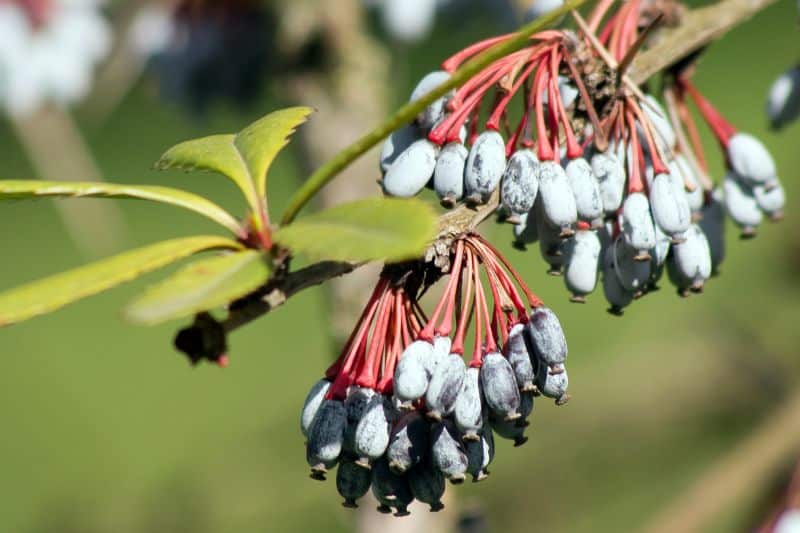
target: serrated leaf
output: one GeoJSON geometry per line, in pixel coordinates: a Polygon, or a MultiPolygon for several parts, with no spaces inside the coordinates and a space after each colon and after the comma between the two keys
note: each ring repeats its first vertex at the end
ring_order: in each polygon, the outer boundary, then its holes
{"type": "Polygon", "coordinates": [[[239,250],[243,247],[233,240],[216,236],[195,236],[164,241],[123,253],[65,272],[23,285],[0,294],[0,327],[20,322],[39,315],[51,312],[75,301],[103,291],[184,258],[205,250],[218,249],[230,249],[239,250]]]}
{"type": "Polygon", "coordinates": [[[254,249],[200,260],[187,266],[169,278],[151,287],[124,310],[124,317],[134,323],[150,325],[188,316],[224,305],[255,290],[266,282],[269,277],[270,269],[266,257],[254,249]]]}
{"type": "Polygon", "coordinates": [[[218,223],[237,235],[242,230],[235,218],[218,205],[203,197],[189,192],[171,188],[156,186],[137,186],[96,182],[52,182],[36,180],[0,180],[0,199],[25,199],[50,196],[79,198],[84,197],[100,197],[142,199],[181,207],[198,213],[218,223]]]}
{"type": "Polygon", "coordinates": [[[247,127],[236,136],[235,144],[241,154],[250,173],[255,182],[258,195],[263,198],[266,194],[267,173],[276,156],[288,143],[288,139],[298,126],[305,122],[313,109],[306,107],[293,107],[276,111],[271,113],[247,127]]]}
{"type": "Polygon", "coordinates": [[[237,136],[231,134],[217,135],[186,141],[174,146],[162,155],[155,165],[158,170],[177,169],[186,171],[199,170],[217,172],[234,182],[244,195],[248,203],[254,211],[258,209],[259,203],[254,183],[244,160],[234,143],[237,136]]]}
{"type": "Polygon", "coordinates": [[[294,107],[276,111],[255,122],[236,135],[216,135],[188,141],[178,144],[167,151],[155,165],[159,170],[176,169],[190,171],[196,169],[217,172],[229,178],[239,187],[254,212],[258,212],[266,195],[266,175],[274,159],[280,150],[286,146],[289,137],[299,125],[305,121],[312,109],[305,107],[294,107]]]}
{"type": "Polygon", "coordinates": [[[419,257],[435,236],[437,229],[437,219],[431,207],[420,200],[412,199],[372,198],[335,207],[303,218],[276,231],[273,239],[295,252],[303,253],[315,258],[356,262],[374,260],[397,261],[419,257]]]}

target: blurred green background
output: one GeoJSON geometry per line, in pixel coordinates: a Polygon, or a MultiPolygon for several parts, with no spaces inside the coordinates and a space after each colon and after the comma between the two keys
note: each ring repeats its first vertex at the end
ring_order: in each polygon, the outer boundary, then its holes
{"type": "MultiPolygon", "coordinates": [[[[690,486],[697,477],[754,431],[800,384],[800,216],[796,201],[800,194],[800,123],[778,134],[768,131],[763,110],[767,87],[800,56],[795,3],[783,0],[713,45],[704,56],[695,82],[735,125],[764,139],[776,158],[788,196],[787,217],[781,225],[765,224],[756,240],[741,242],[732,226],[727,233],[728,258],[703,295],[680,300],[669,287],[642,300],[618,318],[606,314],[602,294],[595,294],[587,306],[569,304],[561,279],[548,277],[535,246],[525,254],[510,249],[510,229],[489,223],[484,228],[525,274],[529,283],[560,316],[570,343],[571,403],[559,409],[547,401],[537,404],[528,445],[517,449],[500,442],[489,481],[449,488],[458,507],[482,509],[491,531],[630,531],[642,526],[690,486]]],[[[176,324],[144,330],[121,323],[118,309],[158,275],[0,332],[0,348],[4,361],[0,375],[0,532],[158,532],[350,531],[355,515],[341,507],[333,484],[309,480],[297,415],[307,390],[332,357],[324,295],[320,289],[306,290],[278,311],[236,333],[231,340],[232,365],[224,371],[208,365],[193,368],[170,347],[176,324]]],[[[140,83],[102,127],[77,117],[104,176],[112,182],[177,185],[210,196],[239,213],[238,193],[221,179],[205,174],[156,173],[148,169],[166,147],[190,137],[236,130],[270,110],[288,103],[275,80],[247,113],[217,106],[201,121],[156,98],[150,82],[140,83]]],[[[0,290],[86,262],[67,236],[51,200],[0,204],[0,290]]],[[[393,51],[392,95],[396,104],[402,103],[416,80],[454,50],[499,29],[479,17],[466,17],[463,25],[440,19],[432,40],[393,51]]],[[[216,231],[215,227],[188,213],[145,203],[120,203],[130,231],[118,250],[174,236],[216,231]]],[[[290,149],[279,158],[271,174],[271,206],[277,212],[301,179],[299,153],[290,149]]],[[[759,485],[715,520],[714,531],[746,531],[766,498],[764,485],[759,485]]],[[[8,123],[0,121],[0,176],[26,179],[35,175],[8,123]]],[[[720,177],[722,161],[706,136],[715,175],[720,177]]]]}

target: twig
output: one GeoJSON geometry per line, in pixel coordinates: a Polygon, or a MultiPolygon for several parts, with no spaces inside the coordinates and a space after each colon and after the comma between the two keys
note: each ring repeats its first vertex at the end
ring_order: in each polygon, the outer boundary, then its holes
{"type": "Polygon", "coordinates": [[[758,429],[729,454],[725,456],[675,501],[666,507],[643,531],[650,533],[686,532],[703,531],[708,529],[710,521],[727,509],[731,509],[745,497],[748,492],[759,492],[759,486],[763,487],[775,473],[789,461],[795,459],[800,442],[800,392],[797,392],[758,429]]]}

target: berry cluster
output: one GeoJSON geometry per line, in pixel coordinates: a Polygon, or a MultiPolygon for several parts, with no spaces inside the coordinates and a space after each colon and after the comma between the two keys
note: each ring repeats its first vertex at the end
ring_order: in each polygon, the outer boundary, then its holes
{"type": "MultiPolygon", "coordinates": [[[[680,9],[654,13],[652,1],[634,0],[625,3],[602,24],[612,2],[600,2],[579,32],[548,30],[533,35],[529,46],[495,61],[458,89],[429,105],[412,124],[390,136],[381,154],[382,184],[385,194],[408,197],[418,194],[426,185],[432,187],[446,208],[458,203],[483,204],[499,195],[500,215],[513,225],[517,247],[537,242],[552,275],[562,274],[573,301],[582,302],[595,288],[602,272],[604,294],[615,314],[655,286],[665,270],[681,296],[700,291],[724,258],[724,213],[742,228],[743,237],[752,237],[765,214],[772,220],[780,220],[785,200],[770,153],[754,136],[735,130],[692,84],[686,64],[665,76],[667,109],[625,76],[625,68],[645,42],[648,29],[663,18],[679,18],[680,9]],[[694,121],[687,105],[687,97],[692,100],[720,143],[729,171],[718,188],[713,185],[694,121]],[[509,107],[516,98],[522,105],[517,123],[511,126],[509,107]]],[[[465,61],[511,36],[500,36],[473,45],[446,59],[441,70],[423,77],[410,98],[416,100],[444,81],[465,61]]]]}
{"type": "Polygon", "coordinates": [[[65,0],[13,0],[0,3],[0,104],[9,114],[24,115],[36,110],[45,103],[71,104],[85,98],[91,87],[94,66],[107,55],[111,47],[111,29],[99,11],[100,0],[73,2],[65,0]]]}
{"type": "Polygon", "coordinates": [[[468,235],[454,241],[448,282],[430,318],[424,316],[418,299],[438,276],[418,269],[400,276],[385,270],[339,358],[310,390],[301,414],[301,428],[307,439],[307,456],[312,478],[323,480],[328,470],[338,464],[336,485],[349,508],[372,487],[381,511],[407,515],[407,506],[415,499],[430,505],[432,511],[440,510],[446,480],[461,484],[469,474],[475,482],[485,479],[494,454],[493,432],[520,445],[526,442],[525,431],[537,394],[556,399],[557,405],[567,402],[566,339],[556,315],[529,290],[506,260],[487,242],[477,235],[468,235]],[[469,362],[463,360],[469,325],[474,324],[474,341],[469,362]]]}

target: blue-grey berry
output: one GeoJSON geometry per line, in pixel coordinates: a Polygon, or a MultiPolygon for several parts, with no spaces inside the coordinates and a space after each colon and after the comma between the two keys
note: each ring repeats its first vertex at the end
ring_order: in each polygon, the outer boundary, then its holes
{"type": "Polygon", "coordinates": [[[423,340],[417,340],[408,345],[401,355],[396,368],[394,378],[394,393],[397,398],[404,402],[404,406],[410,407],[410,403],[422,397],[428,388],[429,378],[426,366],[430,364],[434,347],[431,343],[423,340]]]}
{"type": "Polygon", "coordinates": [[[777,130],[792,122],[800,115],[800,67],[795,66],[785,72],[775,80],[769,90],[766,109],[771,126],[777,130]]]}
{"type": "MultiPolygon", "coordinates": [[[[446,112],[446,103],[453,95],[455,91],[451,91],[434,101],[418,114],[416,121],[420,128],[424,131],[428,131],[438,122],[443,118],[446,112]]],[[[443,71],[434,71],[424,76],[418,83],[411,95],[409,102],[413,102],[418,100],[450,79],[450,73],[443,71]]]]}
{"type": "Polygon", "coordinates": [[[599,183],[592,171],[592,167],[586,159],[580,157],[569,161],[565,169],[568,180],[575,199],[578,218],[589,223],[594,227],[598,227],[602,222],[602,218],[604,214],[604,208],[599,183]]]}
{"type": "Polygon", "coordinates": [[[728,160],[732,168],[741,179],[751,185],[763,184],[776,177],[776,168],[773,158],[762,142],[750,134],[738,132],[729,139],[727,150],[728,160]]]}
{"type": "Polygon", "coordinates": [[[542,394],[547,397],[555,399],[558,405],[563,405],[568,401],[569,397],[567,394],[568,384],[568,376],[564,365],[560,364],[549,368],[543,368],[541,373],[537,374],[537,386],[542,394]]]}
{"type": "Polygon", "coordinates": [[[533,310],[530,315],[524,331],[529,349],[529,353],[548,365],[563,363],[566,359],[568,352],[567,344],[563,329],[555,313],[549,308],[542,306],[533,310]]]}
{"type": "Polygon", "coordinates": [[[309,430],[318,411],[332,383],[326,379],[322,379],[314,383],[309,391],[305,400],[303,408],[301,412],[301,430],[304,436],[308,437],[309,430]]]}
{"type": "Polygon", "coordinates": [[[613,215],[619,209],[622,204],[625,190],[626,177],[624,167],[616,155],[610,151],[603,153],[599,153],[592,156],[591,163],[594,176],[598,180],[603,207],[606,215],[613,215]]]}
{"type": "Polygon", "coordinates": [[[480,385],[480,369],[471,367],[466,370],[461,390],[456,400],[453,415],[453,419],[458,429],[463,435],[463,440],[477,440],[478,436],[483,424],[482,414],[483,408],[483,396],[480,385]]]}
{"type": "Polygon", "coordinates": [[[356,432],[359,422],[367,408],[370,401],[376,394],[372,389],[364,387],[352,386],[348,389],[344,404],[347,414],[347,425],[344,437],[343,449],[348,452],[356,454],[356,432]]]}
{"type": "Polygon", "coordinates": [[[486,479],[489,474],[488,467],[494,456],[494,442],[491,428],[487,427],[482,433],[480,439],[476,441],[470,441],[465,444],[465,450],[468,460],[468,466],[467,471],[472,477],[474,482],[479,482],[486,479]]]}
{"type": "Polygon", "coordinates": [[[324,476],[330,463],[336,461],[341,453],[347,421],[347,413],[342,401],[332,400],[324,400],[309,431],[307,446],[307,459],[312,469],[312,475],[324,476]]]}
{"type": "Polygon", "coordinates": [[[565,249],[565,264],[564,278],[567,289],[572,293],[571,300],[575,302],[585,302],[585,296],[593,292],[596,287],[600,263],[601,245],[600,239],[595,231],[589,230],[578,230],[573,238],[567,241],[565,249]]]}
{"type": "Polygon", "coordinates": [[[551,226],[558,229],[560,237],[567,237],[574,233],[573,227],[578,219],[578,214],[575,199],[566,174],[564,170],[559,164],[552,161],[545,161],[540,164],[538,168],[539,194],[541,203],[540,207],[545,220],[551,226]]]}
{"type": "Polygon", "coordinates": [[[537,197],[538,189],[537,169],[539,162],[534,152],[528,149],[522,149],[515,152],[508,161],[503,175],[501,187],[501,200],[504,207],[510,214],[509,220],[514,223],[518,222],[521,216],[527,214],[532,208],[537,197]]]}
{"type": "Polygon", "coordinates": [[[464,173],[468,151],[462,143],[454,142],[448,144],[442,149],[436,162],[433,180],[434,189],[444,207],[453,207],[464,195],[464,173]]]}
{"type": "Polygon", "coordinates": [[[403,127],[391,133],[384,142],[380,156],[380,167],[382,174],[386,173],[398,157],[416,141],[421,139],[420,131],[412,124],[403,127]]]}
{"type": "Polygon", "coordinates": [[[626,290],[635,294],[642,293],[645,289],[651,274],[651,265],[649,253],[647,262],[640,260],[641,253],[629,245],[622,234],[615,241],[613,248],[614,252],[614,270],[621,285],[626,290]]]}
{"type": "Polygon", "coordinates": [[[687,196],[684,191],[683,175],[659,174],[654,179],[650,192],[650,206],[653,219],[657,226],[676,241],[680,241],[691,223],[691,211],[687,196]]]}
{"type": "Polygon", "coordinates": [[[499,184],[506,166],[505,144],[501,135],[497,131],[489,130],[479,135],[469,152],[465,170],[465,193],[469,202],[479,204],[486,202],[499,184]]]}
{"type": "Polygon", "coordinates": [[[405,516],[409,514],[407,508],[414,498],[409,485],[407,477],[403,475],[398,475],[390,471],[386,458],[381,458],[373,464],[372,473],[372,490],[373,494],[379,503],[378,511],[387,514],[391,512],[391,508],[397,509],[396,516],[405,516]]]}
{"type": "Polygon", "coordinates": [[[427,415],[434,420],[438,420],[452,412],[455,406],[456,400],[461,389],[466,373],[466,367],[460,354],[450,354],[437,365],[431,378],[425,396],[427,415]]]}
{"type": "Polygon", "coordinates": [[[408,476],[409,486],[414,497],[421,502],[428,504],[431,512],[436,512],[442,510],[444,506],[441,501],[445,491],[446,485],[444,474],[432,465],[427,463],[423,463],[416,466],[408,472],[408,476]]]}
{"type": "Polygon", "coordinates": [[[448,419],[433,425],[431,437],[431,452],[432,464],[446,476],[452,483],[457,484],[464,481],[468,465],[468,460],[460,437],[456,428],[448,419]]]}
{"type": "Polygon", "coordinates": [[[433,175],[439,148],[427,139],[420,139],[415,141],[405,150],[401,153],[388,169],[382,180],[383,190],[387,195],[397,197],[413,197],[423,189],[433,175]]]}
{"type": "Polygon", "coordinates": [[[343,506],[350,508],[358,508],[356,501],[365,495],[371,486],[372,475],[370,471],[358,466],[353,462],[348,460],[343,460],[337,468],[336,481],[337,490],[344,499],[343,506]]]}
{"type": "Polygon", "coordinates": [[[520,323],[514,325],[508,333],[508,339],[504,349],[506,356],[514,371],[514,375],[517,383],[521,391],[529,391],[533,390],[534,371],[529,352],[525,343],[524,332],[524,325],[520,323]]]}
{"type": "Polygon", "coordinates": [[[369,401],[365,410],[358,423],[355,434],[355,452],[360,458],[355,462],[360,466],[368,468],[372,462],[383,455],[389,443],[390,421],[391,417],[389,403],[381,394],[375,394],[369,401]]]}
{"type": "Polygon", "coordinates": [[[621,227],[627,245],[639,252],[635,255],[636,261],[646,261],[650,259],[649,251],[655,244],[655,232],[654,225],[650,210],[650,204],[646,196],[642,193],[633,193],[628,195],[624,203],[621,218],[622,222],[621,227]]]}
{"type": "Polygon", "coordinates": [[[518,411],[520,400],[519,388],[516,381],[513,368],[507,359],[501,354],[497,352],[491,352],[484,356],[480,372],[481,384],[486,402],[488,406],[496,416],[501,417],[506,420],[517,420],[520,416],[518,411]]]}
{"type": "Polygon", "coordinates": [[[428,452],[430,440],[430,424],[419,411],[410,411],[402,415],[395,423],[392,429],[389,444],[386,451],[386,456],[389,462],[389,466],[395,473],[404,473],[423,460],[428,452]]]}
{"type": "Polygon", "coordinates": [[[728,172],[723,181],[723,185],[724,201],[727,213],[731,218],[741,229],[742,233],[742,237],[747,238],[755,236],[757,227],[761,223],[763,216],[751,187],[745,184],[737,174],[733,172],[728,172]]]}

